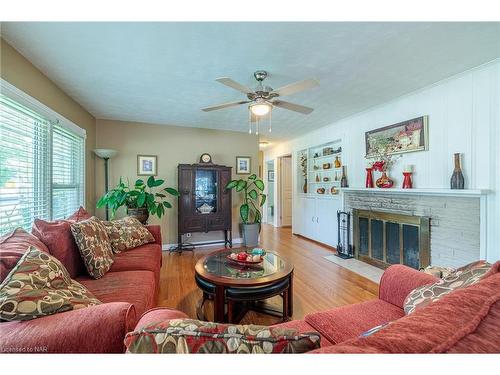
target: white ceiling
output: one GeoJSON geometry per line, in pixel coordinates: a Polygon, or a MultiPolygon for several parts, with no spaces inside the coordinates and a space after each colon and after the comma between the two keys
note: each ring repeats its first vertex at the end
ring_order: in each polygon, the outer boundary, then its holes
{"type": "Polygon", "coordinates": [[[2,23],[1,36],[26,57],[53,81],[97,118],[242,131],[247,131],[247,108],[243,106],[207,113],[199,109],[214,104],[242,99],[244,95],[214,81],[217,77],[226,76],[254,88],[253,71],[265,68],[270,74],[267,84],[275,88],[310,77],[318,79],[321,86],[283,99],[315,108],[313,114],[305,115],[277,108],[273,112],[273,131],[271,139],[287,139],[382,103],[493,59],[500,56],[499,23],[198,23],[36,23],[2,23]]]}

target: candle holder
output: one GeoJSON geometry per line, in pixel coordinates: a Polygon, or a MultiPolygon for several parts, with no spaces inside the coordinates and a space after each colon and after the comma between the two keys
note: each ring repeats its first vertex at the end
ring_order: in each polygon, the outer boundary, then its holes
{"type": "Polygon", "coordinates": [[[403,172],[404,177],[402,187],[404,189],[409,189],[413,188],[412,181],[412,172],[408,172],[407,171],[403,172]]]}
{"type": "Polygon", "coordinates": [[[367,167],[366,170],[366,178],[365,187],[368,188],[374,188],[373,173],[372,175],[373,168],[371,167],[367,167]]]}

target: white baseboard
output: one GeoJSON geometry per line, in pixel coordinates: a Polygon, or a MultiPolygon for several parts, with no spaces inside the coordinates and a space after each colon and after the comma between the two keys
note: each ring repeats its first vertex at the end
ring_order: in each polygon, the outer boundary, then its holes
{"type": "MultiPolygon", "coordinates": [[[[198,242],[189,242],[196,247],[203,247],[216,246],[219,244],[211,244],[209,243],[214,241],[200,241],[198,242]]],[[[162,251],[168,251],[171,247],[176,246],[179,244],[177,243],[172,243],[168,244],[162,244],[162,251]]],[[[233,245],[235,244],[239,244],[243,243],[243,239],[241,238],[234,238],[232,241],[233,245]]],[[[222,240],[220,245],[223,245],[222,240]]]]}

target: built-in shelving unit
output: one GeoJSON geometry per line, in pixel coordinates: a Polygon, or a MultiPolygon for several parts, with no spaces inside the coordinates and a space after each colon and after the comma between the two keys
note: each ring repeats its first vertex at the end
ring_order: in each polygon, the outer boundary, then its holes
{"type": "Polygon", "coordinates": [[[337,196],[340,192],[340,182],[342,175],[342,152],[341,141],[339,140],[304,149],[298,152],[298,167],[299,185],[297,188],[298,193],[316,196],[337,196]],[[307,188],[305,193],[304,189],[305,184],[307,188]],[[304,162],[304,156],[306,159],[305,164],[304,162]]]}

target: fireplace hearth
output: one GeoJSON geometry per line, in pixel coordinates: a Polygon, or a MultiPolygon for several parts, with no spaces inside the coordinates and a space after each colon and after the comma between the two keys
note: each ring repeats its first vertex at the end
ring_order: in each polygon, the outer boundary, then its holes
{"type": "Polygon", "coordinates": [[[399,214],[395,213],[370,210],[353,209],[353,235],[355,258],[384,269],[393,264],[403,264],[416,269],[428,266],[430,262],[430,217],[399,214]]]}

